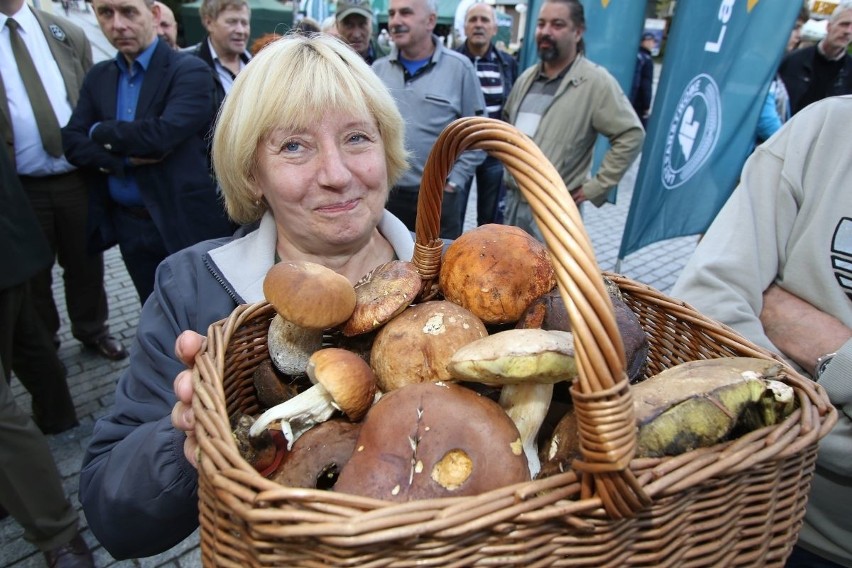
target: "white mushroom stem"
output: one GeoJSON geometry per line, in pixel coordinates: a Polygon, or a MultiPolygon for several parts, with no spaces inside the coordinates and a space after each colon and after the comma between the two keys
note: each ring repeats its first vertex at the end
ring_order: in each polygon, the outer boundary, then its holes
{"type": "Polygon", "coordinates": [[[502,387],[499,401],[500,405],[513,421],[519,432],[524,452],[528,462],[531,478],[535,478],[541,468],[537,445],[537,435],[546,416],[551,402],[553,390],[553,384],[524,383],[526,384],[507,384],[502,387]]]}
{"type": "Polygon", "coordinates": [[[275,421],[280,420],[282,433],[288,442],[288,450],[292,449],[293,443],[305,432],[315,425],[329,419],[339,409],[327,389],[321,385],[317,384],[300,394],[288,400],[265,411],[250,428],[249,433],[250,437],[256,437],[260,435],[275,421]]]}

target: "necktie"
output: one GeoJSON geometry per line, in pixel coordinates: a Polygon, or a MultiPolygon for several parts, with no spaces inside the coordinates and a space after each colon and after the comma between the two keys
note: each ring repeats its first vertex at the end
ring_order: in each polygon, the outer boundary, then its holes
{"type": "Polygon", "coordinates": [[[5,23],[10,29],[10,41],[17,65],[28,95],[35,117],[44,148],[52,157],[59,157],[63,155],[60,127],[54,111],[31,57],[23,40],[18,32],[20,26],[16,20],[8,18],[5,23]]]}

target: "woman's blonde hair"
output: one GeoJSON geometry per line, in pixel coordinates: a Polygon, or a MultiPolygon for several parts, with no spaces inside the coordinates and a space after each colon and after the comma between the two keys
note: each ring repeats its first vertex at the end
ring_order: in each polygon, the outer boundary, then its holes
{"type": "Polygon", "coordinates": [[[238,75],[220,110],[213,137],[212,156],[214,170],[224,196],[228,213],[236,223],[251,223],[261,218],[267,206],[263,201],[258,202],[255,180],[258,146],[275,128],[301,129],[317,122],[323,116],[331,111],[347,110],[356,115],[373,117],[384,144],[389,188],[393,186],[407,168],[407,154],[404,147],[404,122],[387,88],[357,53],[336,38],[321,34],[311,36],[287,35],[265,46],[238,75]]]}

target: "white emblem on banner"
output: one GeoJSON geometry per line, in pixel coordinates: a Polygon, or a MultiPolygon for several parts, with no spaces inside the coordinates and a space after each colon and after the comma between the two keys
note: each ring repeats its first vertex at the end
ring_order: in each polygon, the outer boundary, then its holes
{"type": "Polygon", "coordinates": [[[693,78],[685,89],[680,99],[668,131],[663,159],[662,182],[667,189],[673,189],[687,182],[706,162],[714,150],[719,138],[722,120],[720,91],[713,78],[706,74],[700,74],[693,78]]]}

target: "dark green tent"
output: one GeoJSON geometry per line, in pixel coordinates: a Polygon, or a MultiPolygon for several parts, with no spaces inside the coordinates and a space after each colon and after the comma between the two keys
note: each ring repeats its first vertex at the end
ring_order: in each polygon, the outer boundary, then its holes
{"type": "MultiPolygon", "coordinates": [[[[276,0],[248,0],[251,11],[251,31],[249,45],[257,38],[266,33],[275,32],[284,34],[290,29],[293,23],[293,13],[291,5],[282,3],[276,0]]],[[[181,5],[180,10],[184,33],[184,45],[192,45],[199,42],[205,35],[206,31],[202,24],[199,12],[200,0],[181,5]]]]}
{"type": "MultiPolygon", "coordinates": [[[[454,22],[456,9],[459,3],[459,0],[437,0],[438,6],[438,16],[437,25],[443,25],[452,26],[454,22]]],[[[381,24],[387,24],[388,20],[387,11],[389,0],[374,0],[372,3],[373,10],[377,17],[377,21],[381,24]]]]}

